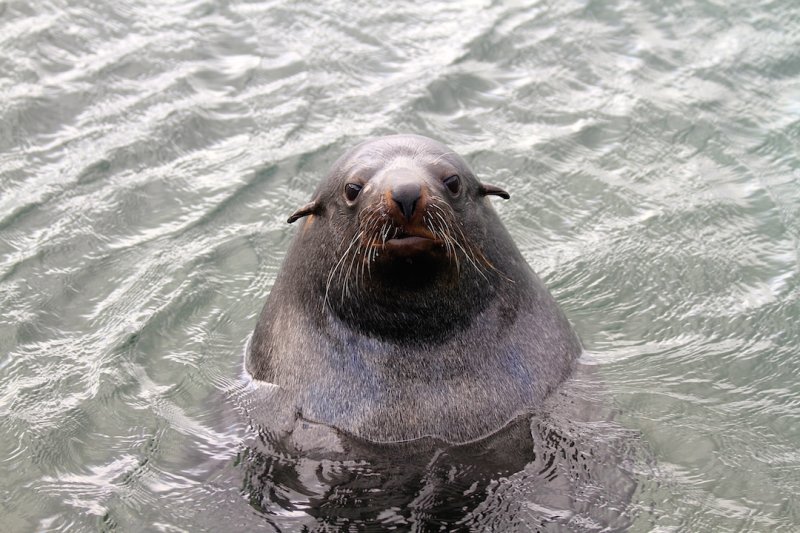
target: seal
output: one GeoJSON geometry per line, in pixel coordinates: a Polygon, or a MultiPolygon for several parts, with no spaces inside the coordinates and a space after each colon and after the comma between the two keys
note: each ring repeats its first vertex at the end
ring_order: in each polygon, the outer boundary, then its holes
{"type": "Polygon", "coordinates": [[[277,384],[282,399],[292,405],[302,417],[372,441],[387,442],[433,437],[453,443],[474,440],[497,430],[525,410],[537,407],[570,374],[581,349],[579,340],[552,296],[524,259],[489,202],[489,196],[510,197],[506,191],[479,181],[462,158],[439,142],[417,135],[392,135],[362,142],[339,158],[317,188],[311,201],[289,216],[290,223],[303,219],[259,318],[247,350],[246,368],[253,378],[277,384]]]}

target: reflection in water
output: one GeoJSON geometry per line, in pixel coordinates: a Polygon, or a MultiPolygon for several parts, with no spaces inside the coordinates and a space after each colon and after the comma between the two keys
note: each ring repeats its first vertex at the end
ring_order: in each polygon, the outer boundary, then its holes
{"type": "Polygon", "coordinates": [[[574,389],[562,391],[543,411],[520,416],[490,437],[457,446],[432,438],[400,443],[373,443],[341,433],[330,427],[299,419],[274,431],[275,419],[258,430],[256,436],[241,453],[237,463],[244,477],[243,490],[251,505],[277,527],[304,527],[315,531],[356,529],[361,530],[409,529],[425,531],[472,529],[501,531],[538,529],[577,531],[624,527],[629,519],[628,505],[636,487],[632,472],[635,457],[631,447],[636,441],[632,434],[599,416],[606,415],[594,398],[579,397],[574,389]]]}

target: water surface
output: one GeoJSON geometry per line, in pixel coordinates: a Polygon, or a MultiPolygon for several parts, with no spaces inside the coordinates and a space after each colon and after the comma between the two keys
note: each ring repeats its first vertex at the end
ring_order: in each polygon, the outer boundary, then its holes
{"type": "MultiPolygon", "coordinates": [[[[17,531],[163,530],[278,529],[319,523],[297,500],[258,500],[247,483],[254,431],[246,416],[252,397],[242,375],[242,351],[293,233],[284,219],[310,195],[326,168],[346,149],[367,136],[408,131],[439,138],[465,157],[481,178],[512,191],[512,201],[494,204],[526,257],[549,286],[584,340],[588,364],[602,377],[609,406],[618,412],[615,431],[628,431],[646,453],[626,463],[637,484],[626,513],[631,531],[793,531],[800,525],[800,356],[798,245],[800,225],[800,9],[795,2],[636,1],[355,3],[351,2],[65,2],[0,2],[0,388],[0,509],[5,530],[17,531]]],[[[546,513],[523,493],[508,492],[507,473],[486,479],[484,501],[513,501],[506,510],[520,531],[546,513]]],[[[550,525],[576,519],[565,510],[550,525]]],[[[424,529],[412,520],[397,527],[424,529]]],[[[596,526],[572,521],[572,530],[596,526]]]]}

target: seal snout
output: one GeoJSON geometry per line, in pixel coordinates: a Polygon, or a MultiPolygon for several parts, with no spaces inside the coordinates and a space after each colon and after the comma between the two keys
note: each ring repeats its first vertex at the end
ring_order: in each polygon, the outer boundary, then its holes
{"type": "Polygon", "coordinates": [[[379,247],[386,252],[388,258],[405,257],[410,257],[430,252],[435,248],[441,245],[441,241],[431,230],[424,221],[428,207],[428,191],[424,183],[418,176],[411,174],[407,175],[395,174],[389,183],[384,182],[383,207],[390,220],[387,232],[382,238],[378,237],[379,247]]]}
{"type": "Polygon", "coordinates": [[[422,194],[422,189],[419,183],[407,181],[394,185],[391,190],[391,197],[396,207],[400,212],[405,221],[410,221],[414,214],[422,194]]]}

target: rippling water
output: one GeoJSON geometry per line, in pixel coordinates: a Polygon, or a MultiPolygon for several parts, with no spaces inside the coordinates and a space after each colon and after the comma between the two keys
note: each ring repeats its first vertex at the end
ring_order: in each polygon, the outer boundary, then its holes
{"type": "MultiPolygon", "coordinates": [[[[316,491],[302,475],[293,488],[252,472],[282,455],[279,449],[255,450],[254,429],[246,417],[253,393],[242,375],[242,350],[293,233],[284,218],[303,202],[333,159],[366,136],[409,131],[439,138],[464,155],[479,175],[512,191],[512,202],[494,204],[525,255],[553,291],[585,342],[588,366],[601,376],[608,405],[618,413],[608,446],[625,430],[643,451],[626,464],[636,484],[625,514],[631,531],[793,531],[800,525],[800,275],[797,268],[800,207],[800,6],[795,2],[644,1],[400,3],[302,2],[24,2],[0,1],[0,466],[3,530],[165,530],[275,529],[314,525],[320,511],[298,504],[316,491]]],[[[486,473],[471,525],[492,527],[484,512],[493,505],[522,530],[548,513],[522,489],[531,464],[486,473]]],[[[304,458],[295,469],[331,487],[354,464],[304,458]]],[[[592,530],[578,509],[550,516],[551,523],[592,530]]],[[[423,528],[387,506],[381,524],[423,528]]],[[[429,463],[409,462],[429,484],[443,458],[429,463]]]]}

